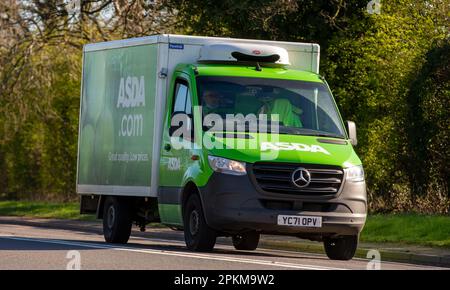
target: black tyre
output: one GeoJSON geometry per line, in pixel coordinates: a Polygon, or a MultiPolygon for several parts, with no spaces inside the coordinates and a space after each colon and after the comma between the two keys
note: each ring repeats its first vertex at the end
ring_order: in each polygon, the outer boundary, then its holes
{"type": "Polygon", "coordinates": [[[258,246],[259,241],[260,237],[260,234],[256,232],[247,232],[247,233],[236,235],[232,237],[233,245],[237,250],[255,250],[258,246]]]}
{"type": "Polygon", "coordinates": [[[352,236],[343,236],[335,238],[324,238],[324,247],[327,255],[330,259],[335,260],[348,260],[352,259],[355,254],[358,244],[358,235],[352,236]]]}
{"type": "Polygon", "coordinates": [[[188,249],[195,251],[210,251],[213,249],[216,242],[216,234],[214,230],[209,227],[206,223],[199,196],[195,194],[191,195],[186,203],[184,211],[184,232],[185,242],[188,249]]]}
{"type": "Polygon", "coordinates": [[[132,221],[129,202],[123,199],[116,197],[107,197],[104,203],[103,218],[103,231],[104,237],[106,242],[111,243],[120,243],[122,244],[127,243],[131,233],[132,221]]]}

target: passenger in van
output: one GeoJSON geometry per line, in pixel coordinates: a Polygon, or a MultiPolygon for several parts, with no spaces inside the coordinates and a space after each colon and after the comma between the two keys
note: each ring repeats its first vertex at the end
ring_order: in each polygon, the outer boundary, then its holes
{"type": "Polygon", "coordinates": [[[267,114],[269,119],[271,114],[278,115],[279,120],[282,125],[292,127],[302,128],[303,126],[299,116],[303,113],[301,109],[297,107],[292,105],[289,99],[285,98],[275,98],[267,93],[259,97],[259,99],[263,104],[258,113],[259,114],[267,114]]]}

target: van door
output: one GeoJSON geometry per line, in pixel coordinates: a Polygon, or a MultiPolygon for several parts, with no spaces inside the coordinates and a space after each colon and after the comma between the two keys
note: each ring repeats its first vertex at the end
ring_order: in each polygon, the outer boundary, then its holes
{"type": "Polygon", "coordinates": [[[160,185],[158,195],[158,200],[161,222],[166,224],[175,225],[182,225],[181,199],[185,174],[190,165],[194,162],[191,158],[191,148],[193,148],[193,123],[192,100],[189,80],[186,74],[180,73],[175,73],[171,86],[171,97],[168,103],[168,109],[165,128],[163,135],[160,169],[160,185]]]}

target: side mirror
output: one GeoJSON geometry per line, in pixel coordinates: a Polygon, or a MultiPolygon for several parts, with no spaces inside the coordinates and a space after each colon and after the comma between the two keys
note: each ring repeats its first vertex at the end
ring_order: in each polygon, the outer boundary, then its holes
{"type": "Polygon", "coordinates": [[[350,142],[353,146],[355,146],[357,145],[357,141],[356,124],[352,121],[347,121],[347,128],[349,136],[350,142]]]}

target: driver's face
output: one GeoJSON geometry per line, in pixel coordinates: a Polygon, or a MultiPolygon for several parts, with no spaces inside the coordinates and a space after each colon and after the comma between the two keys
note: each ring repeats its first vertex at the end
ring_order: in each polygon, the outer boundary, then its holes
{"type": "Polygon", "coordinates": [[[203,96],[203,98],[207,106],[212,107],[218,107],[219,105],[220,100],[219,95],[215,92],[210,91],[206,91],[203,96]]]}

